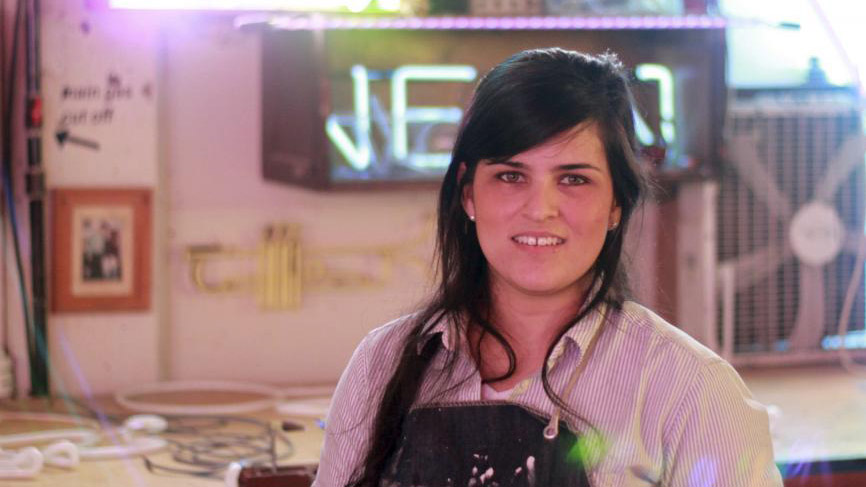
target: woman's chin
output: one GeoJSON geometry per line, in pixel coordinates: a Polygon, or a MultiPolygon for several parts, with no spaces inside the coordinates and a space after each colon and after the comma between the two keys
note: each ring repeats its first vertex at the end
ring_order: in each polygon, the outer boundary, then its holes
{"type": "Polygon", "coordinates": [[[515,292],[528,296],[545,297],[557,296],[566,294],[572,296],[578,299],[581,294],[579,291],[580,286],[578,281],[565,281],[540,277],[535,279],[529,278],[516,279],[511,282],[509,287],[515,292]]]}

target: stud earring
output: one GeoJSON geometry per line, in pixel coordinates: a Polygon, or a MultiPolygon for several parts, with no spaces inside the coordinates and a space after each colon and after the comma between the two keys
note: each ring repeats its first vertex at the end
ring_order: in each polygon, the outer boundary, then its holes
{"type": "Polygon", "coordinates": [[[474,215],[469,215],[469,220],[474,222],[476,218],[475,217],[474,215]]]}
{"type": "Polygon", "coordinates": [[[614,222],[609,225],[608,230],[611,231],[615,230],[618,226],[619,224],[618,220],[617,222],[614,222]]]}

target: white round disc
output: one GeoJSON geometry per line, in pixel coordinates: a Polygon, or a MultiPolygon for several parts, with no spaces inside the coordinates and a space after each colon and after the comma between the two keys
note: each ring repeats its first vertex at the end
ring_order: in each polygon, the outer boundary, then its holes
{"type": "Polygon", "coordinates": [[[803,262],[810,265],[819,266],[826,264],[834,259],[842,249],[845,235],[845,229],[844,225],[835,209],[826,203],[818,202],[813,202],[805,205],[799,209],[792,220],[789,230],[789,237],[792,249],[795,255],[803,262]]]}

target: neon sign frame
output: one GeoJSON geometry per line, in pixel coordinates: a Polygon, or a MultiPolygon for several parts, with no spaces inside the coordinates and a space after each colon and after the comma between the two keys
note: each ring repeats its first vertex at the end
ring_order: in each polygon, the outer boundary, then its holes
{"type": "MultiPolygon", "coordinates": [[[[385,134],[387,154],[377,155],[373,147],[371,102],[378,102],[370,92],[370,79],[368,67],[358,64],[349,70],[352,81],[354,110],[352,114],[330,113],[325,121],[325,132],[332,146],[342,158],[343,162],[358,171],[365,171],[382,159],[389,162],[404,165],[415,170],[444,169],[450,163],[450,153],[418,151],[411,150],[408,137],[409,124],[458,124],[463,114],[462,108],[454,106],[410,106],[408,102],[408,85],[410,81],[425,82],[473,82],[477,76],[477,69],[468,65],[409,65],[399,66],[390,73],[390,121],[380,115],[376,127],[385,134]],[[354,140],[345,130],[344,125],[351,125],[354,140]]],[[[649,146],[657,144],[674,148],[677,141],[675,106],[675,82],[673,74],[667,66],[654,63],[644,63],[637,66],[634,73],[639,81],[658,83],[659,87],[660,141],[639,112],[633,112],[638,140],[644,145],[649,146]]]]}
{"type": "Polygon", "coordinates": [[[558,46],[588,52],[614,51],[632,71],[637,109],[633,118],[644,161],[665,177],[680,178],[718,162],[724,116],[724,30],[709,28],[630,29],[588,32],[544,29],[540,23],[510,37],[483,26],[488,19],[451,19],[478,24],[455,32],[439,33],[445,18],[392,18],[390,27],[375,28],[383,17],[298,16],[299,22],[339,22],[320,31],[307,24],[266,28],[263,56],[263,116],[262,162],[264,178],[316,189],[345,189],[437,184],[446,166],[461,117],[475,82],[494,62],[526,47],[558,46]],[[428,20],[437,24],[407,25],[428,20]],[[289,68],[301,64],[304,70],[289,68]],[[461,75],[456,68],[467,69],[461,75]]]}

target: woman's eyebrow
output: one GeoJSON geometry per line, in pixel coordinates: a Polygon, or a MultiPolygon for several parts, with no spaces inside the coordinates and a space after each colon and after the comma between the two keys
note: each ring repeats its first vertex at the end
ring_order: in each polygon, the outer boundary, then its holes
{"type": "MultiPolygon", "coordinates": [[[[603,172],[600,167],[587,163],[569,163],[555,166],[555,170],[564,171],[586,169],[594,170],[599,172],[603,172]]],[[[491,166],[494,165],[504,165],[519,169],[527,169],[530,165],[518,161],[510,160],[489,160],[486,164],[491,166]]]]}
{"type": "Polygon", "coordinates": [[[587,163],[572,163],[570,164],[565,164],[556,166],[556,169],[561,170],[570,170],[589,169],[594,170],[599,172],[603,172],[602,169],[594,165],[587,163]]]}
{"type": "Polygon", "coordinates": [[[488,160],[485,164],[490,166],[497,165],[504,165],[515,168],[522,169],[527,169],[528,165],[517,161],[509,160],[488,160]]]}

